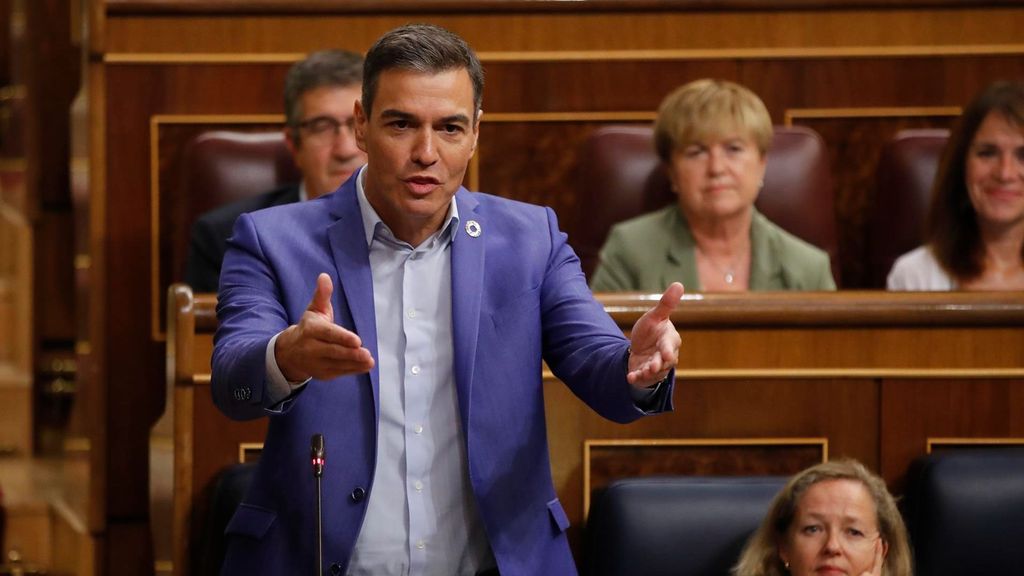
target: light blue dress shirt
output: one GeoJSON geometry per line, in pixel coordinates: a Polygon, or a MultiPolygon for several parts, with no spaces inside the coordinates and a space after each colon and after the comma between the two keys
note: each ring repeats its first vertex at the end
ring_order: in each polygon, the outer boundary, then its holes
{"type": "MultiPolygon", "coordinates": [[[[495,565],[469,480],[465,438],[460,421],[453,369],[451,246],[459,225],[457,206],[453,200],[443,227],[416,248],[396,238],[367,201],[363,187],[364,173],[360,171],[357,182],[357,194],[368,245],[372,275],[379,358],[380,407],[375,472],[363,523],[348,569],[348,575],[470,576],[495,565]]],[[[306,384],[287,383],[273,357],[274,337],[267,348],[267,367],[273,404],[292,396],[306,384]]]]}

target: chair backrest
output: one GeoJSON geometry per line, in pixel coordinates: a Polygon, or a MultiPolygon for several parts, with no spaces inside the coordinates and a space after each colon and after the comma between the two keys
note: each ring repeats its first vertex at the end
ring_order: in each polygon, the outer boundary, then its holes
{"type": "Polygon", "coordinates": [[[786,484],[786,477],[654,477],[619,480],[609,485],[594,503],[587,522],[588,562],[591,576],[614,576],[640,574],[647,576],[718,576],[729,573],[747,540],[762,520],[773,497],[786,484]]]}
{"type": "Polygon", "coordinates": [[[924,225],[930,202],[932,186],[942,152],[948,139],[949,131],[945,129],[916,129],[900,131],[882,147],[876,173],[876,193],[868,219],[867,247],[869,287],[884,288],[887,276],[896,258],[922,244],[924,225]]]}
{"type": "MultiPolygon", "coordinates": [[[[215,576],[220,573],[226,551],[227,542],[224,534],[228,524],[248,490],[256,471],[257,463],[239,463],[224,469],[218,476],[209,496],[209,508],[207,509],[202,538],[194,548],[199,556],[195,560],[196,569],[192,576],[215,576]]],[[[199,537],[197,533],[192,537],[199,537]]]]}
{"type": "Polygon", "coordinates": [[[218,130],[200,133],[184,147],[182,161],[182,170],[176,204],[178,225],[171,231],[173,251],[172,270],[183,272],[192,224],[202,214],[212,209],[237,200],[262,194],[287,183],[300,181],[301,176],[286,145],[281,131],[263,132],[242,132],[218,130]]]}
{"type": "Polygon", "coordinates": [[[1024,541],[1024,446],[987,449],[967,449],[930,455],[914,462],[903,505],[915,555],[915,573],[921,576],[948,576],[968,574],[1024,574],[1024,557],[1021,553],[1021,546],[1024,541]]]}
{"type": "MultiPolygon", "coordinates": [[[[676,202],[668,178],[654,149],[652,126],[610,125],[595,130],[585,142],[580,156],[579,195],[579,211],[572,243],[581,259],[584,271],[589,276],[597,265],[599,252],[613,224],[676,202]]],[[[782,228],[829,253],[833,274],[838,280],[839,264],[838,238],[828,154],[823,138],[807,127],[778,127],[774,128],[773,144],[768,154],[764,186],[756,203],[757,209],[782,228]]]]}

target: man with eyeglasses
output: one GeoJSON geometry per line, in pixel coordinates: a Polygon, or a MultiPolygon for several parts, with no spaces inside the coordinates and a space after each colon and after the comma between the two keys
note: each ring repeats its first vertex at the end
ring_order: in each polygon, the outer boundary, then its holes
{"type": "Polygon", "coordinates": [[[291,67],[286,77],[284,95],[286,122],[284,129],[285,141],[302,176],[302,180],[259,195],[228,204],[203,214],[193,226],[186,269],[185,280],[197,292],[216,292],[227,240],[237,217],[242,214],[273,206],[314,199],[334,191],[365,163],[366,155],[357,147],[352,129],[354,102],[360,98],[363,58],[357,53],[340,50],[325,50],[312,53],[291,67]]]}

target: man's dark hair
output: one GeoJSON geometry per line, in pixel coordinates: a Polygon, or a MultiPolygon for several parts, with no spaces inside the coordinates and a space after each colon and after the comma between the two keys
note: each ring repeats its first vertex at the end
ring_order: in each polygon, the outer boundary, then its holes
{"type": "Polygon", "coordinates": [[[465,68],[473,84],[474,110],[474,121],[481,109],[484,81],[484,73],[480,62],[472,48],[460,37],[449,30],[430,24],[411,24],[391,30],[378,39],[366,55],[363,72],[362,106],[367,118],[371,115],[373,102],[377,89],[380,73],[390,69],[401,69],[433,74],[465,68]]]}
{"type": "Polygon", "coordinates": [[[314,89],[326,86],[341,87],[357,86],[361,83],[363,59],[358,53],[342,50],[325,50],[311,53],[304,59],[294,64],[289,70],[285,79],[284,102],[287,125],[294,128],[302,121],[301,96],[314,89]]]}

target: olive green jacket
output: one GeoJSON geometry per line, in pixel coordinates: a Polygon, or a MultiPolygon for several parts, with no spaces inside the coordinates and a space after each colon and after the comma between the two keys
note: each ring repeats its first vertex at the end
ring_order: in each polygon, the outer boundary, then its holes
{"type": "MultiPolygon", "coordinates": [[[[697,272],[694,238],[678,207],[674,205],[619,223],[613,227],[601,251],[599,264],[589,283],[593,291],[637,291],[660,293],[673,281],[681,281],[689,293],[702,291],[697,272]]],[[[781,290],[835,290],[836,286],[830,269],[830,261],[827,253],[786,232],[755,210],[751,225],[751,251],[750,290],[762,291],[781,290]]]]}

